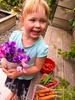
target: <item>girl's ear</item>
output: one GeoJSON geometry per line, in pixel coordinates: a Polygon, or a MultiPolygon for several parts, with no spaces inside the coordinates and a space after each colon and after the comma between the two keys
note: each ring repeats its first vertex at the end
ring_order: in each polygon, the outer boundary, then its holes
{"type": "Polygon", "coordinates": [[[23,27],[24,23],[23,25],[24,22],[23,17],[21,15],[19,17],[20,23],[23,27]]]}

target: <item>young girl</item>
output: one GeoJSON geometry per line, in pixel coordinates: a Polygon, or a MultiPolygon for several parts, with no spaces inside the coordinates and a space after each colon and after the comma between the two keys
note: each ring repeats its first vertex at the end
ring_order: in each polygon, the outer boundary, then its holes
{"type": "Polygon", "coordinates": [[[19,72],[15,69],[13,69],[7,70],[6,58],[5,60],[5,57],[2,61],[2,66],[3,72],[5,72],[7,76],[6,82],[5,83],[6,87],[8,87],[11,91],[11,92],[7,98],[5,99],[8,100],[19,100],[20,97],[22,99],[20,100],[25,100],[27,94],[28,88],[30,84],[31,81],[35,76],[41,69],[43,65],[48,54],[48,46],[44,41],[42,37],[42,35],[44,32],[47,26],[47,24],[49,16],[49,8],[45,0],[25,0],[25,2],[23,4],[21,13],[20,18],[20,22],[24,29],[23,31],[19,30],[14,31],[11,35],[9,39],[9,41],[14,41],[19,45],[17,46],[24,49],[26,54],[30,56],[31,60],[29,62],[28,61],[29,67],[26,68],[26,72],[28,73],[19,72]],[[14,98],[14,95],[16,94],[18,98],[14,98]]]}

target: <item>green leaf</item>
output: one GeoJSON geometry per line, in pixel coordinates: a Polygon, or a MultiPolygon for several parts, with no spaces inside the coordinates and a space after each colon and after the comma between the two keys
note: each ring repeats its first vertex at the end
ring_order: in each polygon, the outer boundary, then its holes
{"type": "Polygon", "coordinates": [[[70,83],[66,80],[62,78],[59,76],[58,75],[59,81],[60,81],[62,86],[66,88],[67,88],[70,83]]]}
{"type": "Polygon", "coordinates": [[[70,26],[70,28],[73,28],[75,25],[75,20],[74,19],[70,19],[72,20],[69,20],[70,26]]]}
{"type": "Polygon", "coordinates": [[[73,11],[75,11],[75,7],[74,6],[73,11]]]}

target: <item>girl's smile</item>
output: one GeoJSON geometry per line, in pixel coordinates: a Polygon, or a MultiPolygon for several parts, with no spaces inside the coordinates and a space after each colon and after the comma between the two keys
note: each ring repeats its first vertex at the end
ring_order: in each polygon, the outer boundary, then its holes
{"type": "Polygon", "coordinates": [[[33,35],[39,35],[41,31],[35,30],[33,30],[31,31],[33,35]]]}

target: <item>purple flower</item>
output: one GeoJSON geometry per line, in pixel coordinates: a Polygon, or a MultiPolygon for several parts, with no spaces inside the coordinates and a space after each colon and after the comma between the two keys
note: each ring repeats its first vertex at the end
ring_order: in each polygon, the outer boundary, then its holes
{"type": "MultiPolygon", "coordinates": [[[[17,63],[25,67],[26,65],[26,67],[29,66],[25,63],[28,61],[30,61],[30,57],[24,53],[24,49],[18,48],[17,49],[17,45],[16,42],[12,41],[13,42],[6,42],[0,46],[0,59],[4,57],[10,62],[17,63]]],[[[24,70],[24,69],[23,68],[23,70],[24,70]]]]}

